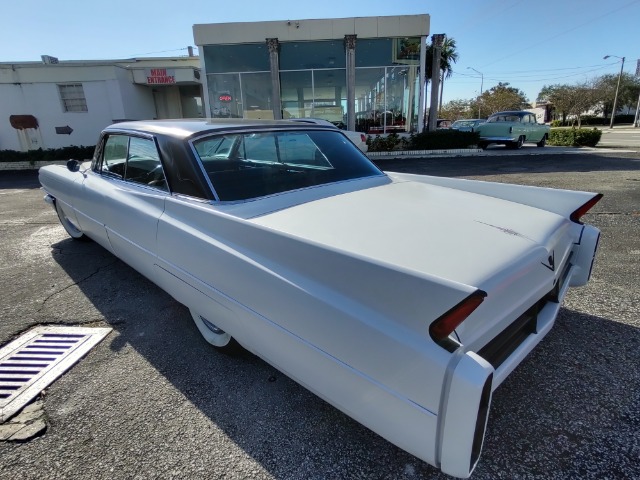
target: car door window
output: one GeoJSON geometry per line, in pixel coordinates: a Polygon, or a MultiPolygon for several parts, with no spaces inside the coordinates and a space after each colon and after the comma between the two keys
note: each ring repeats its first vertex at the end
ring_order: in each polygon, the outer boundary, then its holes
{"type": "Polygon", "coordinates": [[[163,190],[168,192],[168,187],[155,142],[151,139],[116,134],[108,136],[104,142],[102,157],[97,168],[102,174],[122,179],[134,183],[142,184],[163,190]]]}
{"type": "Polygon", "coordinates": [[[167,190],[167,184],[158,153],[154,140],[136,137],[131,137],[129,141],[129,146],[125,176],[125,180],[136,183],[152,186],[163,190],[167,190]]]}
{"type": "Polygon", "coordinates": [[[100,169],[102,173],[105,173],[120,178],[124,178],[129,140],[129,137],[124,135],[109,135],[106,140],[104,149],[103,158],[100,169]]]}

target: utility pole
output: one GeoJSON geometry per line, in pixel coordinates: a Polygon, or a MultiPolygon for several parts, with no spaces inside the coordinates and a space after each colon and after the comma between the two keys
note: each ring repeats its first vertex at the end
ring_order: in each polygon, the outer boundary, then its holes
{"type": "Polygon", "coordinates": [[[481,80],[480,95],[478,101],[478,118],[481,118],[481,108],[483,89],[483,73],[482,73],[475,69],[471,67],[467,67],[467,69],[470,69],[477,73],[481,75],[481,80]]]}
{"type": "Polygon", "coordinates": [[[615,57],[621,59],[621,67],[618,80],[614,98],[613,108],[611,117],[610,128],[612,130],[614,122],[617,101],[620,84],[624,66],[625,57],[621,57],[614,55],[607,55],[602,59],[607,59],[611,57],[615,57]]]}

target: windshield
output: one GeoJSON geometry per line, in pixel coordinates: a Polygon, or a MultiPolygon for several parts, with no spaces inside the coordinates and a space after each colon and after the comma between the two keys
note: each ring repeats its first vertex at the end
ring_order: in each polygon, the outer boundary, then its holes
{"type": "Polygon", "coordinates": [[[270,132],[234,133],[207,137],[195,140],[193,145],[218,199],[222,201],[239,201],[314,186],[346,180],[384,175],[358,149],[338,131],[322,130],[271,131],[270,132]]]}

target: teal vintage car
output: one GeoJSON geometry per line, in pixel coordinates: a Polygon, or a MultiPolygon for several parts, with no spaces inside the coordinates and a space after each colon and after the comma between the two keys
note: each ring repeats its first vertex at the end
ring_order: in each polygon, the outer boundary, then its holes
{"type": "Polygon", "coordinates": [[[534,143],[539,147],[544,147],[548,138],[550,129],[548,125],[538,123],[535,114],[525,111],[505,111],[492,114],[484,123],[477,126],[476,129],[480,136],[479,146],[484,149],[490,144],[500,144],[504,145],[508,148],[518,149],[525,143],[534,143]]]}

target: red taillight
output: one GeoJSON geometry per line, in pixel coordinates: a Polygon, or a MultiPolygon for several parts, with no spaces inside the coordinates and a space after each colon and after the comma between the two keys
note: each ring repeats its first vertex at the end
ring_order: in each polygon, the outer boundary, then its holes
{"type": "Polygon", "coordinates": [[[440,342],[446,339],[484,300],[487,295],[483,290],[477,290],[430,324],[429,331],[430,335],[436,342],[440,342]]]}
{"type": "Polygon", "coordinates": [[[584,215],[597,203],[598,203],[603,196],[603,194],[597,194],[591,199],[573,212],[570,216],[570,220],[576,223],[583,224],[580,222],[580,218],[584,215]]]}

